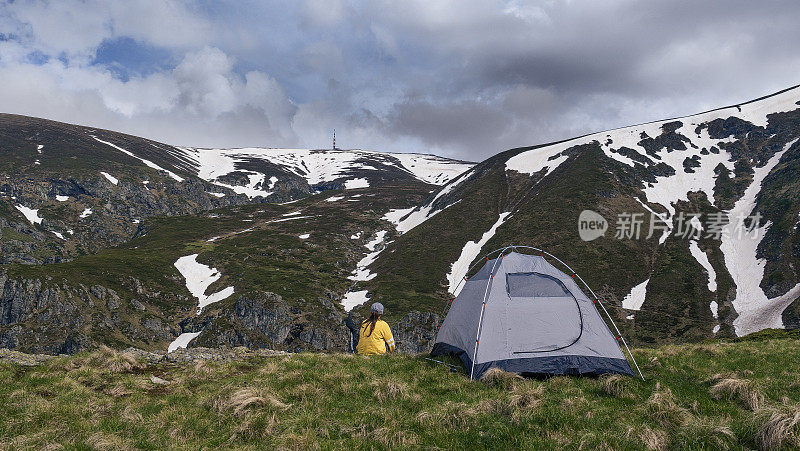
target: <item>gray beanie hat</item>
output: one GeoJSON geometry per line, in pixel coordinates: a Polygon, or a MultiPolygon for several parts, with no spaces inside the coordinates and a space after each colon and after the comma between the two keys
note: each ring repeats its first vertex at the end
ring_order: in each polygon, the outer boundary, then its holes
{"type": "Polygon", "coordinates": [[[384,312],[384,307],[381,303],[377,302],[372,304],[371,308],[371,312],[374,312],[379,314],[383,314],[384,312]]]}

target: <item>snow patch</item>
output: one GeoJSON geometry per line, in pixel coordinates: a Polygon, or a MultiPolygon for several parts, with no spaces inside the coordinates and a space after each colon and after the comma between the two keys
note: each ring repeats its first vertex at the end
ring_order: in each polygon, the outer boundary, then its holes
{"type": "Polygon", "coordinates": [[[63,240],[67,240],[66,239],[61,233],[55,231],[51,231],[54,235],[63,240]]]}
{"type": "Polygon", "coordinates": [[[352,309],[369,301],[368,290],[360,290],[362,291],[349,292],[345,294],[341,301],[341,305],[343,306],[344,310],[348,312],[352,310],[352,309]]]}
{"type": "Polygon", "coordinates": [[[185,279],[187,288],[193,296],[197,298],[199,302],[197,310],[198,314],[202,312],[203,308],[213,303],[225,299],[234,293],[234,287],[227,287],[220,291],[209,295],[205,295],[206,289],[212,284],[221,278],[221,273],[216,269],[200,263],[196,260],[198,253],[178,258],[174,265],[185,279]]]}
{"type": "Polygon", "coordinates": [[[57,195],[55,197],[57,201],[62,202],[67,201],[69,198],[69,196],[57,195]]]}
{"type": "Polygon", "coordinates": [[[478,242],[470,241],[466,243],[458,259],[452,264],[451,269],[447,277],[449,284],[449,292],[457,296],[463,286],[460,282],[466,275],[469,269],[469,265],[475,260],[483,246],[493,237],[497,230],[505,221],[512,212],[505,212],[500,214],[498,219],[487,232],[484,233],[478,242]]]}
{"type": "Polygon", "coordinates": [[[637,197],[633,198],[642,205],[642,206],[666,225],[666,229],[662,233],[661,237],[659,239],[659,245],[663,245],[672,232],[674,227],[673,222],[666,214],[657,213],[651,208],[637,197]]]}
{"type": "Polygon", "coordinates": [[[459,202],[457,201],[452,203],[442,208],[434,209],[433,204],[442,197],[451,192],[458,186],[466,180],[471,169],[458,176],[442,188],[433,199],[423,206],[404,209],[392,209],[382,218],[393,223],[397,231],[401,235],[411,230],[445,209],[459,202]]]}
{"type": "Polygon", "coordinates": [[[114,144],[100,139],[93,135],[91,136],[97,141],[110,146],[122,152],[127,155],[139,160],[147,166],[154,169],[159,171],[166,172],[170,177],[179,182],[182,182],[184,179],[172,172],[161,167],[150,161],[140,157],[114,144]]]}
{"type": "Polygon", "coordinates": [[[347,180],[344,184],[345,189],[349,189],[366,188],[370,186],[369,181],[365,178],[357,178],[355,179],[347,180]]]}
{"type": "Polygon", "coordinates": [[[333,202],[338,201],[344,199],[344,196],[332,196],[328,198],[325,200],[328,202],[333,202]]]}
{"type": "Polygon", "coordinates": [[[576,144],[571,141],[552,145],[523,152],[509,159],[506,163],[506,170],[510,170],[531,175],[535,174],[544,169],[546,169],[544,177],[548,175],[567,159],[568,155],[558,155],[565,150],[576,144]]]}
{"type": "Polygon", "coordinates": [[[737,288],[733,306],[739,315],[734,321],[735,332],[739,336],[767,328],[783,328],[780,314],[785,307],[795,299],[786,300],[798,288],[796,287],[781,297],[768,299],[760,286],[764,276],[766,260],[757,258],[757,247],[771,225],[769,221],[751,234],[738,232],[745,227],[741,222],[752,213],[756,205],[756,199],[764,179],[778,163],[785,152],[799,140],[795,139],[770,158],[764,166],[754,168],[753,180],[742,196],[728,213],[729,222],[725,227],[720,246],[725,259],[726,266],[737,288]]]}
{"type": "Polygon", "coordinates": [[[716,320],[718,317],[718,303],[715,301],[711,301],[709,305],[709,307],[712,313],[712,315],[716,320]]]}
{"type": "Polygon", "coordinates": [[[383,231],[378,231],[375,238],[367,243],[365,246],[368,250],[373,251],[374,251],[377,246],[384,241],[385,235],[386,237],[387,231],[385,230],[381,230],[383,231]]]}
{"type": "MultiPolygon", "coordinates": [[[[418,179],[430,184],[443,185],[473,166],[474,164],[450,160],[432,155],[414,154],[386,153],[362,150],[325,150],[260,148],[208,149],[179,147],[186,157],[196,162],[198,169],[198,177],[212,183],[217,183],[215,179],[235,171],[238,164],[254,160],[266,161],[279,166],[296,175],[305,178],[309,186],[337,180],[352,174],[354,170],[374,170],[381,166],[392,166],[409,173],[418,179]]],[[[273,189],[277,177],[272,176],[268,189],[273,189]]]]}
{"type": "Polygon", "coordinates": [[[285,218],[269,221],[268,220],[267,224],[274,223],[282,222],[300,219],[312,218],[315,216],[311,215],[306,215],[308,216],[293,216],[285,218]]]}
{"type": "Polygon", "coordinates": [[[118,185],[119,181],[118,179],[106,172],[101,171],[100,173],[110,182],[114,185],[118,185]]]}
{"type": "Polygon", "coordinates": [[[641,283],[633,287],[630,293],[623,298],[622,305],[624,309],[633,310],[640,310],[644,302],[646,297],[646,293],[647,285],[650,279],[649,278],[641,283]]]}
{"type": "Polygon", "coordinates": [[[248,182],[246,186],[228,184],[215,180],[211,180],[211,183],[223,187],[231,189],[236,193],[245,195],[252,199],[256,197],[267,197],[274,193],[264,189],[266,176],[262,174],[252,172],[247,174],[248,178],[248,182]]]}
{"type": "Polygon", "coordinates": [[[208,192],[206,193],[216,197],[220,198],[225,196],[226,194],[224,193],[212,192],[208,192]]]}
{"type": "Polygon", "coordinates": [[[310,236],[310,234],[306,233],[307,234],[302,234],[298,236],[299,238],[304,240],[309,238],[310,236]]]}
{"type": "Polygon", "coordinates": [[[385,229],[376,233],[376,237],[372,240],[365,244],[365,247],[370,251],[357,263],[355,271],[347,278],[354,281],[370,281],[378,275],[375,273],[371,273],[367,266],[372,264],[388,243],[384,243],[387,232],[385,229]],[[382,244],[384,245],[379,248],[377,247],[382,244]]]}
{"type": "Polygon", "coordinates": [[[198,336],[202,332],[187,332],[180,335],[172,342],[169,344],[167,352],[169,353],[174,351],[180,348],[186,348],[190,342],[198,336]]]}
{"type": "Polygon", "coordinates": [[[91,208],[85,208],[79,217],[81,218],[85,218],[92,214],[93,212],[91,208]]]}
{"type": "MultiPolygon", "coordinates": [[[[703,267],[707,271],[708,283],[707,285],[710,292],[716,292],[717,288],[716,277],[716,273],[708,258],[707,254],[699,248],[696,240],[691,240],[690,243],[689,248],[692,255],[703,267]]],[[[696,220],[696,217],[692,218],[696,220]]]]}
{"type": "Polygon", "coordinates": [[[453,161],[429,155],[413,154],[391,154],[399,160],[404,169],[412,173],[418,179],[429,184],[442,185],[470,168],[472,164],[453,161]]]}
{"type": "Polygon", "coordinates": [[[40,154],[42,154],[42,150],[44,146],[42,145],[37,145],[37,152],[40,154]]]}
{"type": "Polygon", "coordinates": [[[27,220],[33,225],[42,223],[43,218],[38,215],[39,209],[35,209],[29,208],[20,204],[15,206],[15,208],[22,213],[27,220]]]}

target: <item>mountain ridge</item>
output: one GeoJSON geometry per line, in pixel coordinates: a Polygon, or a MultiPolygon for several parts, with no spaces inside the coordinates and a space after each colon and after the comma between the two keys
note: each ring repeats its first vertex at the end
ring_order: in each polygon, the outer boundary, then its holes
{"type": "Polygon", "coordinates": [[[589,134],[554,143],[509,149],[476,164],[424,155],[335,150],[245,148],[223,149],[178,148],[93,129],[64,130],[43,148],[19,131],[0,149],[15,160],[0,167],[0,245],[18,255],[0,268],[0,346],[44,352],[74,352],[99,343],[164,350],[169,343],[193,346],[240,346],[293,350],[345,350],[350,347],[346,323],[365,317],[369,302],[384,302],[400,349],[409,353],[428,350],[453,286],[471,262],[489,250],[513,244],[543,247],[569,264],[595,289],[627,336],[639,346],[735,336],[752,317],[768,326],[790,326],[797,323],[798,301],[792,297],[800,278],[793,269],[800,263],[800,238],[796,228],[800,205],[800,97],[796,86],[753,101],[697,114],[589,134]],[[649,238],[621,240],[608,235],[586,243],[577,234],[578,213],[588,208],[611,220],[622,214],[651,215],[661,228],[649,238]],[[756,244],[700,235],[685,239],[673,235],[684,226],[677,218],[700,214],[697,227],[709,232],[713,215],[730,216],[733,211],[762,214],[755,228],[764,234],[756,244]],[[60,250],[47,259],[29,259],[44,247],[24,238],[44,236],[46,244],[75,241],[61,229],[86,220],[87,232],[75,226],[75,235],[96,245],[58,258],[60,250]],[[86,234],[114,228],[124,218],[129,226],[104,243],[86,234]],[[73,163],[69,151],[98,152],[84,167],[73,163]],[[63,168],[47,160],[48,147],[67,156],[63,168]],[[43,218],[41,223],[30,222],[14,204],[24,205],[43,218]],[[761,313],[741,306],[764,304],[762,296],[776,306],[761,313]],[[757,271],[735,272],[737,261],[759,264],[757,271]],[[212,280],[195,289],[194,274],[212,274],[212,280]],[[143,206],[160,204],[158,214],[142,214],[143,206]],[[58,142],[77,143],[77,148],[58,149],[58,142]],[[58,172],[73,174],[63,180],[51,176],[58,172]]]}

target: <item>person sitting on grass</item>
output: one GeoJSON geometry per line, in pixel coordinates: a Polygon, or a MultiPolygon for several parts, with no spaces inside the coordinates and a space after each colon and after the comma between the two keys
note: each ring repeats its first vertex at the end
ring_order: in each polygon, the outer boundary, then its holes
{"type": "Polygon", "coordinates": [[[395,344],[392,333],[387,323],[380,319],[385,309],[381,303],[374,303],[371,307],[371,313],[369,319],[363,321],[359,330],[359,340],[356,349],[357,353],[361,355],[381,355],[386,353],[386,347],[393,353],[395,349],[395,344]]]}

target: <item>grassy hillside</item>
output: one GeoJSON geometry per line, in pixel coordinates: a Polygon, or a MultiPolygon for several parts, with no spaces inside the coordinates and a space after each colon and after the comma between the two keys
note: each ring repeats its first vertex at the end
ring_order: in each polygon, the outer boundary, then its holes
{"type": "Polygon", "coordinates": [[[484,381],[470,382],[464,373],[451,373],[448,368],[409,354],[368,358],[342,354],[295,354],[238,360],[225,363],[149,364],[107,349],[88,354],[55,358],[37,366],[26,366],[0,361],[0,376],[5,382],[0,389],[0,448],[48,447],[93,448],[196,449],[202,447],[262,448],[266,447],[339,448],[485,447],[498,448],[723,449],[732,448],[795,449],[800,447],[800,372],[799,335],[773,331],[741,339],[634,351],[648,381],[627,377],[580,378],[558,377],[545,380],[523,380],[506,373],[494,373],[484,381]]]}
{"type": "MultiPolygon", "coordinates": [[[[12,264],[0,266],[11,279],[38,281],[43,289],[50,289],[62,294],[67,303],[76,306],[70,318],[80,318],[79,332],[96,342],[119,348],[134,346],[145,349],[164,349],[180,329],[180,321],[193,320],[195,330],[215,329],[198,337],[196,344],[217,346],[219,333],[239,330],[261,338],[250,337],[248,344],[296,350],[300,344],[268,341],[253,327],[237,327],[228,323],[239,297],[264,292],[279,294],[290,310],[288,323],[308,324],[344,330],[339,299],[353,282],[347,278],[367,251],[363,244],[373,239],[377,230],[391,230],[391,224],[380,219],[391,208],[405,208],[420,202],[431,193],[432,186],[417,182],[356,190],[328,191],[287,205],[267,204],[232,206],[196,215],[151,217],[142,222],[139,235],[126,243],[62,263],[47,265],[12,264]],[[188,291],[183,277],[173,265],[178,258],[198,253],[198,261],[218,269],[222,277],[208,289],[208,294],[233,285],[236,295],[205,308],[201,317],[195,317],[197,301],[188,291]],[[104,301],[81,292],[82,287],[101,286],[114,291],[119,300],[110,307],[104,301]],[[156,334],[144,326],[145,321],[159,324],[160,333],[156,334]],[[340,315],[328,317],[334,308],[340,315]]],[[[20,337],[17,348],[30,352],[61,352],[44,344],[62,342],[64,337],[77,331],[58,329],[37,317],[25,318],[25,327],[38,332],[20,337]]],[[[11,327],[0,322],[0,333],[11,327]]],[[[275,329],[292,325],[274,324],[275,329]]]]}

